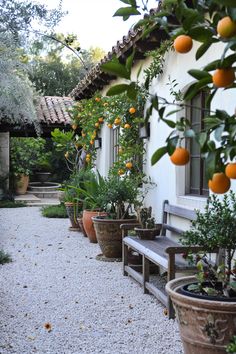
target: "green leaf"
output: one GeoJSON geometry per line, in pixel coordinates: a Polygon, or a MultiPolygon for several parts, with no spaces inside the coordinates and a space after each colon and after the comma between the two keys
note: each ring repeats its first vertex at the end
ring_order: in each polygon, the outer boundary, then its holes
{"type": "Polygon", "coordinates": [[[215,2],[221,5],[233,7],[235,8],[236,6],[235,0],[214,0],[215,2]]]}
{"type": "Polygon", "coordinates": [[[182,13],[185,18],[183,22],[183,28],[186,30],[188,30],[192,28],[194,23],[198,22],[202,17],[197,9],[193,9],[188,8],[184,9],[182,13]]]}
{"type": "Polygon", "coordinates": [[[233,7],[229,8],[228,9],[228,13],[230,17],[231,17],[233,21],[236,21],[236,8],[231,8],[233,7]]]}
{"type": "Polygon", "coordinates": [[[157,95],[153,96],[152,95],[151,101],[152,107],[158,111],[159,110],[159,106],[158,97],[157,95]]]}
{"type": "Polygon", "coordinates": [[[109,96],[111,96],[123,93],[124,92],[126,92],[129,87],[129,85],[127,84],[121,84],[113,86],[107,91],[106,95],[109,96]]]}
{"type": "Polygon", "coordinates": [[[209,152],[207,156],[205,166],[206,164],[206,174],[207,180],[211,179],[215,171],[216,165],[216,154],[213,150],[213,152],[209,152]]]}
{"type": "Polygon", "coordinates": [[[197,41],[205,43],[205,41],[209,39],[210,40],[214,33],[213,33],[211,29],[205,27],[205,24],[202,24],[204,25],[194,27],[188,32],[189,36],[193,39],[197,41]]]}
{"type": "Polygon", "coordinates": [[[179,135],[175,136],[167,140],[167,151],[170,157],[172,155],[178,143],[179,139],[179,135]]]}
{"type": "Polygon", "coordinates": [[[113,16],[114,17],[119,16],[123,16],[121,17],[125,16],[138,15],[142,14],[134,7],[122,7],[118,9],[113,16]]]}
{"type": "Polygon", "coordinates": [[[162,107],[158,110],[158,111],[160,119],[164,121],[163,117],[165,110],[166,107],[164,106],[162,107]]]}
{"type": "Polygon", "coordinates": [[[215,142],[212,140],[211,140],[207,142],[207,145],[209,149],[213,152],[215,151],[216,147],[215,142]]]}
{"type": "Polygon", "coordinates": [[[135,82],[131,82],[130,86],[129,84],[128,87],[127,91],[127,95],[131,100],[135,100],[137,98],[138,90],[137,90],[135,82]]]}
{"type": "Polygon", "coordinates": [[[180,109],[173,110],[169,112],[168,113],[166,116],[167,117],[178,112],[182,111],[182,108],[178,108],[180,109]]]}
{"type": "Polygon", "coordinates": [[[192,99],[201,89],[205,87],[210,83],[212,82],[212,80],[211,75],[210,77],[206,77],[195,83],[194,83],[189,87],[184,96],[184,99],[187,101],[192,99]]]}
{"type": "Polygon", "coordinates": [[[194,69],[190,70],[187,72],[193,77],[198,80],[200,80],[204,78],[210,78],[211,80],[211,75],[206,71],[194,69]]]}
{"type": "Polygon", "coordinates": [[[221,141],[221,137],[224,130],[225,126],[226,125],[222,124],[215,130],[214,134],[215,138],[217,141],[221,141]]]}
{"type": "Polygon", "coordinates": [[[189,138],[194,138],[195,136],[196,135],[194,130],[193,129],[189,129],[184,132],[184,137],[189,138]]]}
{"type": "Polygon", "coordinates": [[[151,158],[151,164],[152,166],[156,164],[167,152],[167,147],[165,146],[163,147],[162,147],[156,150],[153,154],[151,158]]]}
{"type": "Polygon", "coordinates": [[[210,40],[205,42],[197,49],[195,57],[196,57],[196,60],[200,59],[205,53],[208,50],[212,43],[212,40],[211,42],[210,40]]]}
{"type": "Polygon", "coordinates": [[[208,135],[206,132],[201,132],[196,135],[196,139],[199,144],[201,148],[205,145],[206,141],[207,141],[208,135]]]}
{"type": "Polygon", "coordinates": [[[166,123],[169,127],[173,129],[174,128],[176,127],[176,123],[172,121],[167,119],[161,118],[162,121],[166,123]]]}
{"type": "Polygon", "coordinates": [[[126,63],[126,67],[127,71],[129,74],[130,77],[131,75],[131,69],[133,64],[134,54],[135,56],[135,51],[133,50],[132,54],[127,58],[126,63]]]}
{"type": "Polygon", "coordinates": [[[211,129],[216,127],[220,125],[223,122],[220,119],[212,117],[207,117],[203,119],[205,126],[206,129],[211,129]]]}
{"type": "Polygon", "coordinates": [[[216,109],[216,117],[217,117],[222,120],[226,120],[230,118],[230,116],[226,111],[222,110],[216,109]]]}
{"type": "Polygon", "coordinates": [[[127,70],[125,66],[125,65],[120,64],[118,59],[117,58],[113,58],[112,60],[108,62],[101,65],[101,70],[104,70],[102,71],[107,72],[126,79],[130,79],[130,74],[127,70]]]}

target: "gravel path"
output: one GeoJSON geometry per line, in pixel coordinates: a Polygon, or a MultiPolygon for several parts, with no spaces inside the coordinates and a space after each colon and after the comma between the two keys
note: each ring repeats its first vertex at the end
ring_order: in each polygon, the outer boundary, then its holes
{"type": "Polygon", "coordinates": [[[95,259],[100,250],[98,245],[89,243],[87,238],[83,237],[80,233],[68,231],[69,221],[64,219],[48,219],[41,216],[40,210],[36,207],[35,208],[0,209],[0,247],[11,254],[14,262],[0,266],[0,354],[31,354],[35,353],[50,354],[95,354],[99,353],[108,354],[173,354],[182,353],[182,346],[180,341],[176,321],[168,320],[163,314],[163,307],[154,297],[142,293],[141,287],[134,281],[122,275],[121,268],[121,263],[111,263],[99,261],[95,259]],[[49,332],[44,326],[47,322],[53,327],[49,332]]]}

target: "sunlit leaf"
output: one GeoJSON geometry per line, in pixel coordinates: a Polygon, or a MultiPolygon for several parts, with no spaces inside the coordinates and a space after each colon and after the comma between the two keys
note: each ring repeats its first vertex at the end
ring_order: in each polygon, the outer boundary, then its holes
{"type": "Polygon", "coordinates": [[[118,85],[113,86],[107,91],[106,95],[109,96],[111,96],[123,93],[124,92],[126,92],[129,86],[128,84],[120,84],[118,85]]]}
{"type": "Polygon", "coordinates": [[[153,154],[151,158],[151,164],[152,166],[158,162],[167,152],[167,147],[165,146],[163,147],[162,147],[156,150],[153,154]]]}

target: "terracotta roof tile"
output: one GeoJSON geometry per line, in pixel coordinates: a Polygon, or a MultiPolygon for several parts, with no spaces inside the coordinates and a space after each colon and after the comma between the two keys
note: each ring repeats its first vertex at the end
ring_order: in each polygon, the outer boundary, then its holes
{"type": "Polygon", "coordinates": [[[37,107],[37,113],[40,123],[49,125],[54,124],[59,124],[66,125],[70,124],[71,120],[68,111],[68,109],[72,107],[73,103],[73,101],[71,97],[67,97],[47,96],[43,96],[45,97],[41,97],[39,103],[37,107]]]}

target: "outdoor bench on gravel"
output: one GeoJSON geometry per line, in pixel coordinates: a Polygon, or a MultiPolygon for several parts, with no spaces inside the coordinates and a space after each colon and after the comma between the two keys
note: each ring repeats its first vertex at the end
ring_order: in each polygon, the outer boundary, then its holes
{"type": "Polygon", "coordinates": [[[182,234],[184,231],[174,226],[173,223],[175,217],[183,218],[191,221],[196,219],[196,211],[169,204],[169,203],[166,199],[163,204],[162,225],[160,236],[158,236],[153,240],[146,240],[140,239],[136,236],[128,236],[128,231],[133,229],[137,225],[127,224],[121,224],[123,239],[123,274],[126,276],[130,275],[132,277],[143,286],[144,293],[150,293],[152,294],[167,307],[169,318],[174,318],[175,314],[170,298],[154,284],[150,280],[150,263],[155,265],[167,272],[167,281],[174,279],[177,273],[186,273],[190,271],[192,272],[197,269],[183,258],[183,253],[190,251],[195,254],[203,249],[198,246],[184,246],[175,240],[172,239],[182,234]],[[141,259],[141,265],[139,266],[132,264],[130,255],[133,251],[139,255],[141,259]]]}

